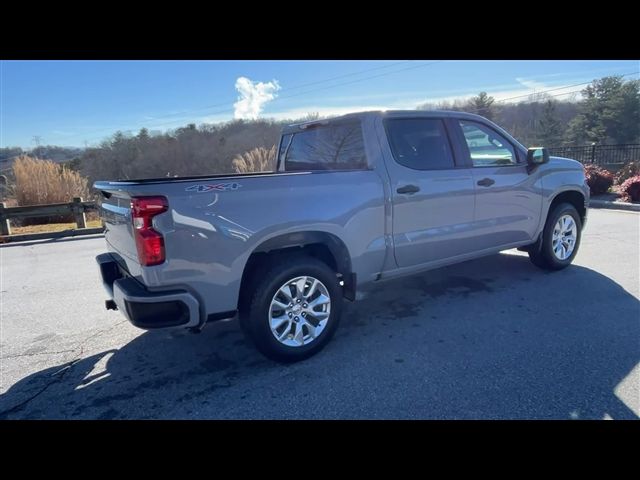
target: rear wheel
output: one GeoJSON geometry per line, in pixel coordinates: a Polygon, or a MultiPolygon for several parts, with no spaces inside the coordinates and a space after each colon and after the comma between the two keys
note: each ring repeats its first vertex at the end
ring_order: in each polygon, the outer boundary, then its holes
{"type": "Polygon", "coordinates": [[[573,260],[579,248],[582,224],[578,213],[574,206],[568,203],[560,203],[549,213],[541,239],[541,245],[534,245],[529,250],[529,256],[532,262],[538,267],[549,270],[558,270],[567,267],[573,260]]]}
{"type": "Polygon", "coordinates": [[[261,274],[262,278],[253,282],[253,290],[246,305],[240,307],[240,320],[244,332],[260,352],[271,359],[283,362],[293,362],[305,359],[321,350],[329,341],[337,328],[341,312],[342,300],[342,289],[339,285],[337,276],[327,265],[311,257],[292,257],[274,261],[261,274]]]}

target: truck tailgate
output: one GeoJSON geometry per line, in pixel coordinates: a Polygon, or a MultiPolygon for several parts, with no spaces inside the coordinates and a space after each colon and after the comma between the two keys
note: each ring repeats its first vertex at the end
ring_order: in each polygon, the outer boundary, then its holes
{"type": "Polygon", "coordinates": [[[136,244],[134,236],[129,197],[118,192],[103,196],[100,210],[100,214],[105,225],[105,238],[109,246],[110,250],[121,255],[127,264],[127,268],[131,271],[133,265],[137,271],[139,265],[136,244]]]}

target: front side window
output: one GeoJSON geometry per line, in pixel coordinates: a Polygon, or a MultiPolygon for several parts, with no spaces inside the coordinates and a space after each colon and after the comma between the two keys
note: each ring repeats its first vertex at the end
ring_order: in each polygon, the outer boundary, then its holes
{"type": "Polygon", "coordinates": [[[397,119],[386,119],[385,126],[394,158],[400,164],[411,169],[420,170],[451,169],[455,167],[447,135],[442,120],[425,118],[399,118],[397,119]]]}
{"type": "Polygon", "coordinates": [[[511,143],[492,129],[479,123],[461,120],[459,123],[463,133],[471,158],[472,163],[474,167],[508,166],[517,164],[517,159],[514,148],[511,143]]]}
{"type": "Polygon", "coordinates": [[[361,127],[359,122],[351,122],[324,126],[312,126],[307,130],[294,134],[286,154],[285,165],[285,171],[344,170],[363,169],[367,168],[367,164],[361,127]]]}

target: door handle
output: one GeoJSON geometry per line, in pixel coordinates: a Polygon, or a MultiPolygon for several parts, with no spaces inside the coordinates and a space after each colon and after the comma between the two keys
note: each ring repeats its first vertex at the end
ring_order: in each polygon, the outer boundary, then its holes
{"type": "Polygon", "coordinates": [[[402,194],[412,194],[416,193],[420,191],[420,187],[415,185],[406,185],[401,187],[397,188],[397,193],[402,194]]]}
{"type": "Polygon", "coordinates": [[[490,178],[485,178],[483,179],[478,181],[477,184],[477,185],[485,187],[488,187],[494,184],[495,182],[496,181],[490,178]]]}

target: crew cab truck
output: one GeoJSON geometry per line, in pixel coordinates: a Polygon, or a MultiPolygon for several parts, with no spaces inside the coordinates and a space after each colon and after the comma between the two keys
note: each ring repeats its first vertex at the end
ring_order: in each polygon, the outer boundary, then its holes
{"type": "Polygon", "coordinates": [[[580,162],[549,156],[544,148],[526,148],[500,127],[480,116],[458,112],[390,111],[357,113],[284,127],[277,152],[277,171],[263,173],[95,182],[94,187],[102,193],[101,208],[108,252],[96,257],[108,295],[107,308],[120,310],[134,325],[144,329],[184,327],[198,331],[209,321],[238,316],[243,330],[260,352],[276,361],[289,362],[305,359],[325,346],[338,326],[343,298],[352,300],[363,285],[412,274],[514,248],[527,251],[535,266],[555,271],[569,265],[577,253],[587,214],[589,191],[580,162]]]}

